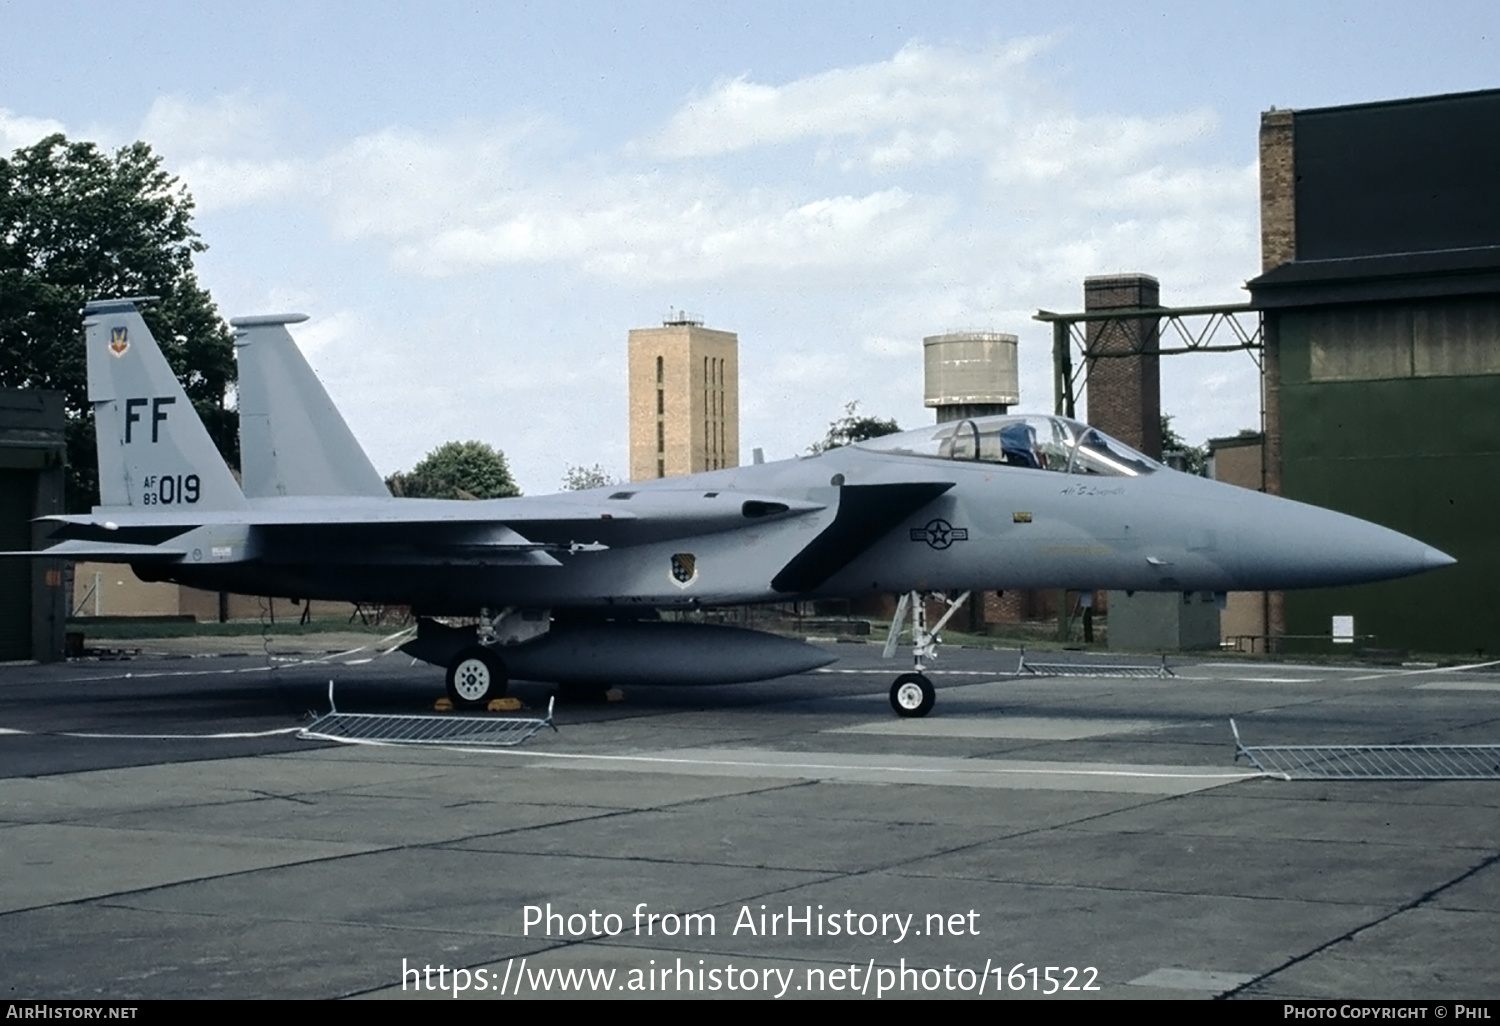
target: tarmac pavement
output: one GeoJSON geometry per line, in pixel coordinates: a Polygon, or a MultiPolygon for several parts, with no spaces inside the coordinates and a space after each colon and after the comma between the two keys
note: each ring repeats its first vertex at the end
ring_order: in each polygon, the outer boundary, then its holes
{"type": "MultiPolygon", "coordinates": [[[[0,986],[7,999],[232,997],[511,998],[516,996],[845,998],[1058,996],[1091,998],[1486,999],[1500,998],[1500,784],[1494,781],[1278,781],[1234,760],[1230,716],[1249,744],[1500,743],[1500,675],[1477,671],[1172,658],[1176,679],[1012,678],[1017,653],[944,649],[937,664],[938,706],[925,720],[896,719],[885,694],[902,662],[882,662],[877,646],[839,644],[832,668],[761,684],[703,688],[631,688],[619,704],[558,700],[556,725],[513,750],[357,746],[300,740],[293,731],[326,706],[330,678],[341,710],[423,712],[442,691],[441,672],[371,648],[372,636],[311,636],[211,659],[145,641],[137,658],[0,668],[0,986]]],[[[540,709],[555,689],[521,682],[512,691],[540,709]]]]}

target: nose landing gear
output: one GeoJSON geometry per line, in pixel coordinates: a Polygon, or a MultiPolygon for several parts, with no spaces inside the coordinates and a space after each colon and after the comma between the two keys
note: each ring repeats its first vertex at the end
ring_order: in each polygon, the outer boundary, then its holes
{"type": "Polygon", "coordinates": [[[938,634],[969,597],[970,592],[965,591],[955,599],[913,591],[901,595],[882,655],[890,659],[899,645],[903,624],[909,611],[911,618],[914,672],[900,675],[892,686],[889,697],[892,708],[900,717],[923,717],[931,711],[935,702],[935,689],[924,673],[926,662],[935,659],[940,640],[938,634]],[[949,607],[934,626],[927,628],[926,603],[931,596],[941,598],[949,607]]]}
{"type": "Polygon", "coordinates": [[[898,677],[890,690],[890,702],[895,712],[901,717],[923,717],[930,711],[935,702],[935,690],[929,679],[920,673],[908,673],[898,677]]]}

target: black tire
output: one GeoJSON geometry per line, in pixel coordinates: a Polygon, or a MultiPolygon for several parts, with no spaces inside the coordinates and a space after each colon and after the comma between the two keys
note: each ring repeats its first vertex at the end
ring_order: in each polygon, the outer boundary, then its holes
{"type": "Polygon", "coordinates": [[[922,717],[928,714],[935,704],[935,689],[927,677],[916,673],[907,673],[897,678],[890,691],[890,702],[893,709],[899,716],[906,718],[922,717]]]}
{"type": "Polygon", "coordinates": [[[503,660],[491,649],[481,646],[473,646],[460,652],[449,666],[446,676],[446,691],[455,707],[464,708],[484,707],[492,700],[505,696],[508,680],[503,660]]]}

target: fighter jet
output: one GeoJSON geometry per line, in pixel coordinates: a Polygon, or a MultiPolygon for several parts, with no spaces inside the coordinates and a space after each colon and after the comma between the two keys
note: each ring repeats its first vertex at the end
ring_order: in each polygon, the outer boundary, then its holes
{"type": "Polygon", "coordinates": [[[925,716],[936,695],[924,671],[947,617],[976,589],[1037,588],[1176,592],[1293,589],[1381,580],[1449,565],[1451,557],[1407,536],[1344,515],[1173,471],[1092,427],[1055,416],[1023,415],[959,420],[801,458],[581,492],[483,501],[393,499],[285,328],[301,314],[238,319],[243,489],[222,460],[130,298],[91,303],[84,310],[89,388],[98,437],[101,502],[89,515],[56,517],[55,546],[26,555],[129,563],[140,578],[241,593],[410,606],[419,631],[403,650],[447,669],[446,687],[457,706],[480,706],[503,694],[510,678],[570,684],[703,684],[759,680],[804,671],[833,661],[821,648],[769,634],[724,626],[656,620],[657,611],[887,594],[901,595],[897,619],[912,616],[914,668],[892,684],[890,702],[900,716],[925,716]],[[924,595],[949,595],[947,616],[928,627],[924,595]],[[444,625],[440,617],[477,621],[466,627],[444,625]]]}

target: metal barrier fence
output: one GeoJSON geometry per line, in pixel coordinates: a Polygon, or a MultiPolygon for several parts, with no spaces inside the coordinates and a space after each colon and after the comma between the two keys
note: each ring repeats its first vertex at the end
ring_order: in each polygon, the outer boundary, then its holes
{"type": "Polygon", "coordinates": [[[546,727],[557,730],[553,718],[554,698],[550,700],[545,717],[505,717],[452,714],[448,715],[355,713],[337,711],[334,701],[333,684],[330,680],[329,689],[330,711],[314,720],[296,735],[301,739],[372,744],[446,745],[494,747],[512,747],[522,743],[546,727]]]}
{"type": "Polygon", "coordinates": [[[1235,762],[1243,757],[1258,770],[1290,780],[1415,780],[1500,779],[1500,745],[1305,745],[1247,746],[1242,741],[1235,721],[1230,719],[1236,747],[1235,762]]]}
{"type": "Polygon", "coordinates": [[[1159,665],[1032,662],[1027,658],[1026,651],[1022,648],[1016,676],[1050,677],[1059,676],[1086,678],[1114,678],[1165,679],[1177,676],[1167,665],[1166,656],[1162,656],[1159,665]]]}

